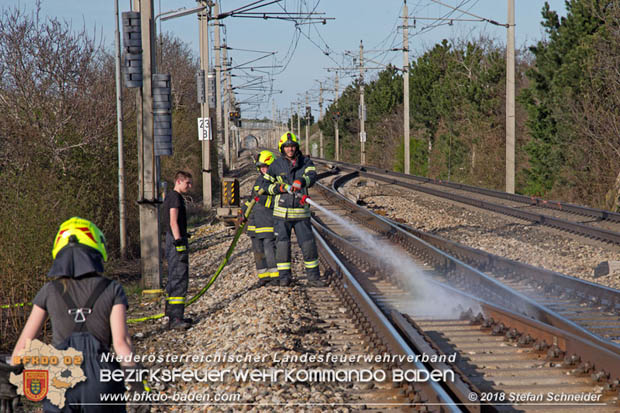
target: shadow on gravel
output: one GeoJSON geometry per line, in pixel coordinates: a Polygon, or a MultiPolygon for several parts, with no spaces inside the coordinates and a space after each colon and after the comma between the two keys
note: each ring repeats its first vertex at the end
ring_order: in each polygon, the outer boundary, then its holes
{"type": "MultiPolygon", "coordinates": [[[[311,325],[305,325],[303,326],[302,326],[296,330],[291,330],[291,329],[287,327],[283,329],[280,330],[280,332],[285,334],[303,336],[310,333],[316,333],[323,334],[327,332],[322,328],[311,325]]],[[[306,319],[310,322],[312,320],[306,319]]]]}
{"type": "Polygon", "coordinates": [[[203,311],[198,314],[201,319],[215,312],[222,310],[230,304],[238,299],[247,293],[252,289],[244,289],[240,291],[229,296],[222,300],[211,305],[207,311],[203,311]]]}
{"type": "Polygon", "coordinates": [[[447,227],[436,229],[432,231],[427,231],[431,234],[438,235],[460,230],[473,230],[478,232],[481,234],[490,234],[500,236],[505,235],[514,238],[516,230],[520,229],[527,226],[534,226],[515,223],[507,223],[507,224],[500,226],[492,228],[485,228],[479,225],[459,225],[447,227]]]}

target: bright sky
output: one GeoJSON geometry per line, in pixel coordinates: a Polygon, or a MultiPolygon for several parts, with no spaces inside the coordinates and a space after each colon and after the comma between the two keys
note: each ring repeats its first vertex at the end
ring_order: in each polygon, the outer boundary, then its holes
{"type": "MultiPolygon", "coordinates": [[[[352,67],[353,61],[346,53],[359,56],[360,39],[364,45],[364,57],[383,64],[392,63],[402,67],[402,51],[387,51],[393,48],[402,48],[402,0],[282,0],[252,12],[308,12],[325,13],[317,17],[330,17],[326,24],[303,24],[297,29],[291,21],[254,19],[231,17],[224,19],[226,40],[229,47],[234,66],[258,58],[264,54],[240,50],[276,51],[277,55],[254,62],[254,66],[282,66],[274,68],[258,68],[253,71],[234,70],[233,86],[241,86],[249,82],[254,75],[264,78],[264,91],[237,89],[237,101],[249,103],[241,106],[242,117],[271,117],[273,99],[286,118],[293,102],[301,102],[302,113],[307,91],[315,118],[318,113],[319,80],[330,92],[324,92],[324,100],[333,99],[334,73],[325,69],[339,66],[352,67]]],[[[98,35],[112,48],[114,40],[114,0],[85,1],[81,0],[42,0],[42,11],[44,15],[59,17],[69,21],[79,30],[84,24],[90,30],[96,26],[98,35]]],[[[475,38],[482,33],[505,45],[506,29],[487,23],[454,21],[451,26],[445,22],[437,27],[438,22],[418,19],[414,27],[409,27],[410,59],[414,58],[443,39],[475,38]]],[[[543,37],[544,31],[540,25],[543,0],[515,0],[516,42],[517,48],[530,45],[543,37]]],[[[503,23],[507,22],[507,0],[437,0],[475,15],[503,23]]],[[[163,22],[159,27],[189,43],[198,57],[198,24],[195,16],[191,15],[163,22]]],[[[409,17],[446,17],[471,19],[475,17],[457,12],[432,0],[408,0],[409,17]]],[[[192,8],[197,6],[197,2],[186,0],[154,0],[155,14],[184,7],[192,8]]],[[[233,10],[254,2],[254,0],[220,0],[220,12],[233,10]]],[[[564,0],[549,0],[551,8],[565,16],[564,0]]],[[[34,0],[8,1],[12,4],[31,10],[35,4],[34,0]]],[[[351,75],[358,74],[357,70],[347,75],[341,73],[340,92],[351,82],[351,75]]],[[[131,0],[120,0],[120,12],[129,10],[131,0]]],[[[370,79],[377,70],[370,70],[365,76],[370,79]]],[[[376,63],[367,60],[367,66],[378,67],[376,63]]],[[[7,7],[7,0],[2,0],[2,8],[7,7]]]]}

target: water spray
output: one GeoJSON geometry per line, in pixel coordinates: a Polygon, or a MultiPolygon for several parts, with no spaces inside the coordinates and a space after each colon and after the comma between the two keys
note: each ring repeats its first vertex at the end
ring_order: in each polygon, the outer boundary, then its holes
{"type": "Polygon", "coordinates": [[[354,223],[345,219],[320,205],[308,197],[302,197],[303,202],[315,207],[331,219],[349,230],[365,245],[366,251],[378,261],[380,266],[396,275],[403,281],[412,297],[406,301],[400,303],[404,310],[435,318],[454,318],[460,316],[455,307],[460,304],[464,307],[472,306],[471,302],[463,302],[462,298],[446,293],[440,292],[412,259],[412,258],[398,250],[391,245],[375,237],[354,223]]]}

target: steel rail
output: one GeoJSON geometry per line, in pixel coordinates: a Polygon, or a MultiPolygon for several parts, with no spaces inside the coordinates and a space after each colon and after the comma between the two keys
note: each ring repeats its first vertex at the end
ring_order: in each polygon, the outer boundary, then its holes
{"type": "Polygon", "coordinates": [[[410,175],[377,167],[369,166],[358,166],[342,162],[331,161],[319,158],[313,158],[313,160],[321,163],[338,165],[343,168],[352,168],[360,171],[365,170],[389,175],[408,180],[437,185],[477,193],[488,196],[527,204],[538,207],[573,213],[578,215],[585,216],[597,219],[620,223],[620,213],[552,200],[547,200],[537,197],[509,193],[501,191],[442,180],[433,179],[414,175],[410,175]]]}
{"type": "MultiPolygon", "coordinates": [[[[562,287],[570,294],[587,301],[605,306],[611,311],[618,311],[620,307],[620,290],[597,284],[592,282],[513,260],[480,250],[428,233],[415,229],[405,224],[393,221],[386,217],[382,218],[414,235],[469,263],[473,263],[482,271],[492,269],[517,274],[522,277],[528,277],[534,281],[556,289],[562,287]]],[[[337,184],[342,185],[347,181],[354,178],[354,175],[348,174],[337,184]]]]}
{"type": "MultiPolygon", "coordinates": [[[[501,305],[491,303],[443,283],[429,280],[438,289],[442,289],[461,296],[479,305],[486,316],[488,323],[487,328],[493,328],[501,334],[510,331],[513,341],[522,336],[527,337],[530,344],[535,341],[540,344],[543,351],[549,349],[548,356],[557,360],[566,354],[571,359],[577,359],[583,365],[588,365],[597,369],[596,377],[616,379],[620,377],[620,353],[605,348],[594,342],[565,330],[527,317],[501,305]]],[[[432,354],[436,345],[429,347],[421,339],[421,334],[426,342],[432,339],[424,334],[409,317],[400,313],[387,304],[382,304],[387,319],[397,327],[418,352],[432,354]]],[[[347,240],[339,236],[316,220],[313,220],[314,230],[322,248],[331,248],[336,243],[338,250],[345,250],[355,255],[358,260],[366,262],[368,266],[379,272],[385,269],[368,259],[367,251],[357,247],[347,240]]],[[[479,391],[462,373],[458,372],[457,381],[446,385],[465,403],[469,391],[479,391]]],[[[435,369],[446,369],[445,364],[430,362],[430,366],[435,369]]],[[[475,411],[485,411],[485,406],[474,406],[475,411]]],[[[332,251],[329,254],[337,259],[339,254],[332,251]]],[[[354,264],[346,264],[340,261],[342,266],[349,267],[354,264]]]]}
{"type": "MultiPolygon", "coordinates": [[[[434,264],[435,268],[447,274],[454,281],[467,282],[472,290],[480,290],[485,289],[493,299],[486,298],[486,300],[526,315],[543,323],[554,326],[590,341],[613,352],[620,353],[620,345],[604,339],[517,291],[507,286],[458,259],[451,256],[438,248],[393,224],[388,220],[353,203],[335,190],[330,189],[319,183],[318,187],[326,198],[349,209],[352,217],[356,219],[399,244],[409,252],[422,256],[434,264]]],[[[333,181],[333,187],[337,188],[344,181],[352,178],[348,174],[333,181]]]]}
{"type": "MultiPolygon", "coordinates": [[[[591,227],[583,224],[568,221],[542,214],[525,211],[515,208],[477,199],[470,198],[465,196],[447,192],[400,180],[395,177],[387,177],[367,172],[365,167],[358,167],[345,164],[343,165],[338,164],[338,166],[348,170],[354,171],[359,175],[366,177],[370,179],[407,188],[439,197],[448,199],[506,215],[511,216],[528,221],[574,233],[607,242],[620,245],[620,233],[603,229],[591,227]]],[[[316,162],[323,162],[319,160],[316,162]]],[[[333,162],[326,162],[330,164],[333,162]]]]}
{"type": "Polygon", "coordinates": [[[441,249],[475,266],[482,271],[493,270],[507,274],[517,274],[521,278],[527,277],[536,286],[543,286],[557,291],[563,289],[563,292],[590,303],[606,307],[608,311],[620,311],[620,290],[598,284],[564,274],[516,261],[477,249],[412,228],[407,225],[389,220],[395,225],[441,249]]]}
{"type": "MultiPolygon", "coordinates": [[[[332,277],[338,276],[341,280],[344,288],[364,314],[375,332],[389,349],[391,354],[415,357],[418,353],[414,351],[366,292],[355,278],[332,250],[320,234],[313,228],[319,250],[322,257],[336,273],[332,277]]],[[[460,402],[452,398],[439,383],[431,381],[416,383],[426,398],[426,402],[439,406],[442,412],[462,412],[456,405],[460,402]]],[[[428,371],[426,366],[415,359],[410,363],[403,363],[403,367],[424,371],[428,371]]]]}
{"type": "MultiPolygon", "coordinates": [[[[532,287],[541,287],[558,297],[562,295],[577,299],[591,306],[601,306],[607,311],[618,314],[620,310],[620,291],[591,282],[505,258],[483,251],[472,248],[410,227],[404,224],[395,222],[385,217],[381,218],[428,242],[432,245],[474,266],[482,271],[495,271],[518,280],[526,278],[532,287]]],[[[354,177],[355,172],[341,177],[333,184],[340,186],[354,177]]]]}

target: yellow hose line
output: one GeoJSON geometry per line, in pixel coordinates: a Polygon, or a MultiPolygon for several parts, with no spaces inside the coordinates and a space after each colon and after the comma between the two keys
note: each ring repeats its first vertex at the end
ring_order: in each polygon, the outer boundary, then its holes
{"type": "MultiPolygon", "coordinates": [[[[230,257],[247,223],[247,220],[256,202],[253,198],[244,214],[246,221],[241,224],[237,230],[233,239],[227,251],[223,260],[216,271],[211,277],[204,287],[193,297],[186,302],[185,306],[187,307],[195,302],[208,290],[218,277],[227,264],[230,257]]],[[[164,317],[164,313],[154,315],[140,318],[127,319],[127,322],[131,324],[151,320],[158,319],[164,317]]],[[[258,195],[262,195],[265,191],[260,190],[258,195]]]]}
{"type": "Polygon", "coordinates": [[[0,305],[0,309],[4,309],[21,307],[28,306],[32,305],[31,301],[27,303],[22,303],[12,304],[0,305]]]}
{"type": "MultiPolygon", "coordinates": [[[[232,242],[227,251],[223,260],[217,270],[204,287],[193,297],[186,302],[185,306],[187,307],[195,302],[208,290],[218,277],[227,264],[229,259],[247,223],[247,220],[256,202],[255,199],[252,199],[244,215],[246,219],[239,227],[236,232],[232,242]]],[[[150,320],[155,320],[164,317],[165,313],[161,313],[153,315],[137,318],[132,318],[126,321],[130,324],[144,322],[150,320]]],[[[20,303],[16,304],[1,305],[0,309],[5,309],[17,307],[22,307],[28,305],[32,305],[32,303],[20,303]]],[[[161,289],[152,289],[148,290],[143,290],[142,293],[153,294],[163,292],[161,289]]],[[[264,190],[260,189],[259,194],[260,195],[264,194],[264,190]]]]}

